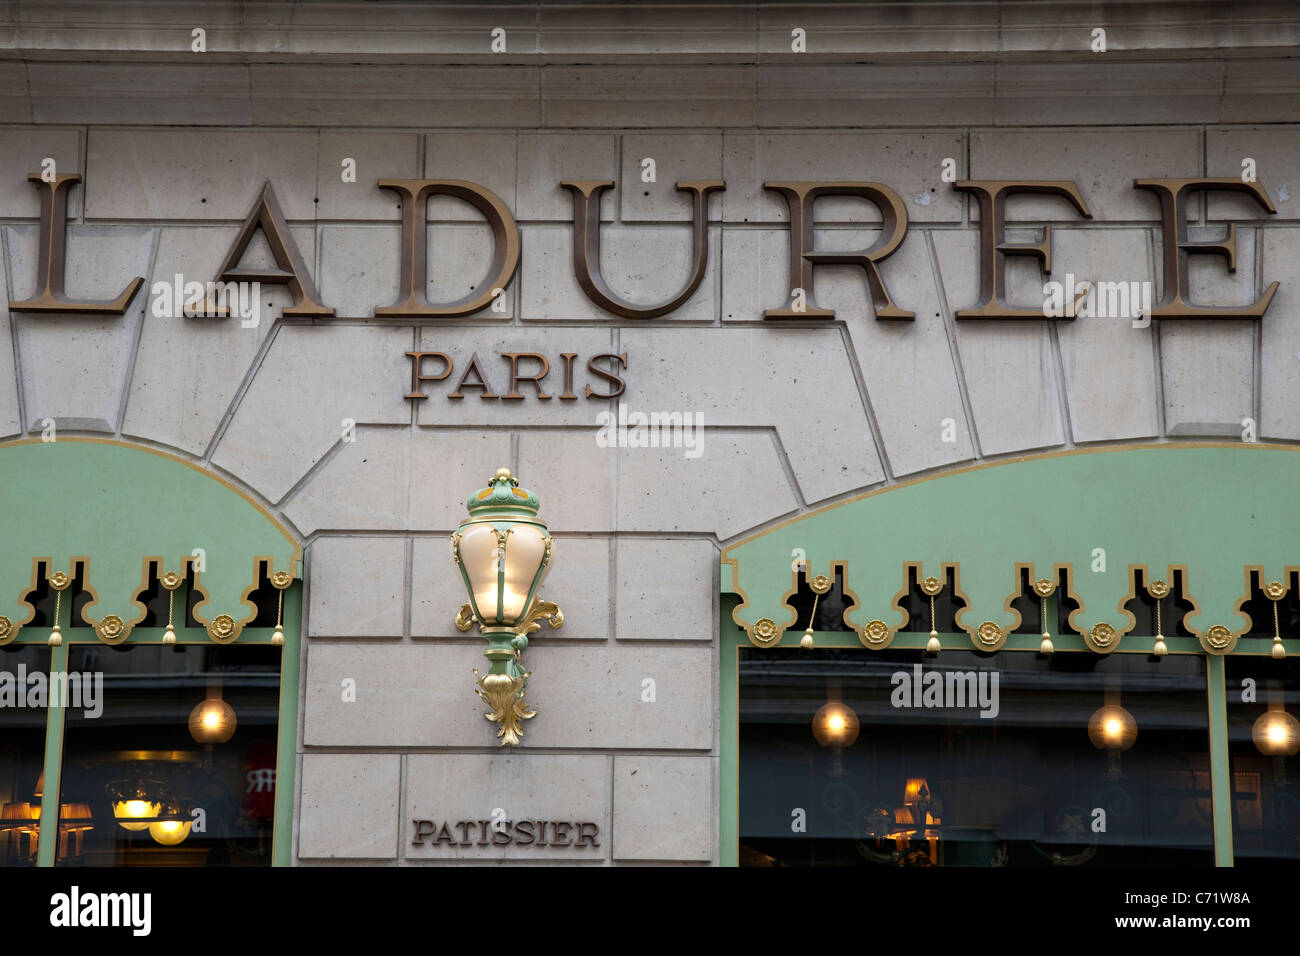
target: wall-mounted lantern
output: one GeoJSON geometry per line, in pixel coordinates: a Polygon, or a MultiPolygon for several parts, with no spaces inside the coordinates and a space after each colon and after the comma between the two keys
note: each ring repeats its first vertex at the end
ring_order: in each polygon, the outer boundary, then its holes
{"type": "Polygon", "coordinates": [[[478,679],[476,693],[492,709],[485,716],[499,725],[498,735],[503,746],[518,746],[522,735],[521,721],[536,716],[524,701],[529,673],[523,669],[521,654],[528,644],[528,634],[540,628],[539,620],[545,618],[553,629],[563,625],[563,614],[556,604],[541,600],[539,591],[551,565],[553,542],[545,523],[536,518],[540,503],[534,494],[520,488],[508,469],[499,469],[486,489],[473,493],[467,501],[468,516],[451,536],[451,552],[470,599],[454,620],[459,631],[469,631],[476,623],[489,644],[484,653],[490,662],[489,671],[478,679]]]}

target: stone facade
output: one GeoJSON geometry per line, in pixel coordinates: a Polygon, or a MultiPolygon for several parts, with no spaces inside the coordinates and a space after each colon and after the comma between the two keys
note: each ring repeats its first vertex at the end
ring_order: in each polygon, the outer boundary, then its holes
{"type": "MultiPolygon", "coordinates": [[[[116,35],[98,4],[0,5],[0,313],[14,356],[0,365],[0,438],[38,434],[49,419],[64,433],[112,436],[175,452],[235,482],[299,534],[307,557],[295,858],[303,863],[472,861],[718,862],[718,551],[743,534],[859,492],[975,461],[1086,444],[1195,438],[1300,441],[1299,230],[1300,66],[1283,55],[1300,33],[1300,20],[1283,4],[1160,3],[1107,8],[1097,24],[1093,4],[952,6],[457,7],[369,4],[265,5],[265,26],[245,4],[112,6],[127,21],[116,35]],[[1236,273],[1212,256],[1193,256],[1193,293],[1204,304],[1243,305],[1282,283],[1264,321],[957,321],[978,296],[978,216],[940,173],[951,157],[957,179],[1062,179],[1076,182],[1093,218],[1052,197],[1012,199],[1015,241],[1052,227],[1053,276],[1162,283],[1158,202],[1134,178],[1240,175],[1249,156],[1278,213],[1226,193],[1193,202],[1194,238],[1216,237],[1236,222],[1236,273]],[[546,595],[566,609],[564,629],[539,635],[528,651],[534,719],[519,751],[498,750],[471,687],[483,642],[451,626],[463,597],[445,549],[466,498],[503,465],[539,495],[558,548],[546,595]],[[399,297],[400,208],[378,178],[469,179],[497,193],[519,221],[523,257],[499,312],[415,322],[374,317],[399,297]],[[902,247],[880,267],[892,297],[915,321],[878,321],[860,268],[818,267],[815,298],[835,320],[764,320],[787,300],[787,209],[762,183],[775,180],[879,181],[902,196],[911,224],[902,247]],[[269,180],[331,319],[284,318],[287,290],[264,286],[262,322],[155,316],[150,288],[173,277],[213,280],[245,214],[269,180]],[[429,384],[427,402],[407,401],[410,350],[447,352],[459,373],[476,352],[498,394],[509,379],[502,351],[548,355],[574,354],[581,388],[588,356],[627,353],[619,400],[521,400],[447,399],[455,379],[429,384]],[[601,206],[604,276],[618,294],[641,304],[670,298],[690,272],[689,208],[675,181],[725,179],[709,204],[707,273],[684,306],[658,320],[617,319],[590,302],[573,275],[572,201],[561,180],[616,180],[601,206]],[[40,204],[26,178],[48,158],[83,177],[68,206],[68,294],[108,299],[138,274],[146,283],[122,317],[12,313],[3,304],[33,294],[40,204]],[[484,819],[494,810],[600,824],[600,848],[435,851],[410,846],[410,818],[484,819]],[[703,414],[704,450],[599,447],[596,415],[621,401],[633,409],[703,414]],[[71,34],[49,10],[83,6],[90,24],[71,34]],[[1091,27],[1107,28],[1111,52],[1090,52],[1091,27]],[[190,28],[207,28],[207,53],[190,53],[190,28]],[[793,27],[807,31],[807,53],[790,50],[793,27]],[[489,52],[495,27],[507,31],[506,53],[489,52]],[[356,680],[356,702],[339,699],[343,679],[356,680]]],[[[491,234],[467,204],[439,198],[428,207],[429,301],[448,301],[482,280],[491,234]]],[[[820,246],[858,250],[873,241],[880,213],[862,200],[828,199],[817,208],[820,246]]],[[[1009,267],[1011,301],[1037,305],[1044,276],[1027,258],[1009,267]]]]}

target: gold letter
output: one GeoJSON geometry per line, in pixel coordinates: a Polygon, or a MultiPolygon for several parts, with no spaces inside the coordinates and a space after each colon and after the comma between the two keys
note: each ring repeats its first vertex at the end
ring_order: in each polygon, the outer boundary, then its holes
{"type": "Polygon", "coordinates": [[[517,391],[519,382],[532,382],[535,387],[538,399],[548,400],[552,397],[543,391],[541,381],[549,374],[549,362],[543,354],[532,352],[519,352],[517,353],[501,353],[503,357],[508,359],[511,364],[510,392],[501,396],[503,400],[523,399],[525,397],[517,391]],[[520,375],[518,366],[519,358],[529,358],[536,359],[540,364],[540,370],[532,375],[520,375]]]}
{"type": "Polygon", "coordinates": [[[428,396],[421,391],[422,383],[428,381],[440,381],[448,377],[452,370],[452,362],[446,353],[434,351],[429,352],[421,351],[406,351],[406,355],[412,359],[412,383],[411,392],[404,396],[406,399],[419,400],[426,400],[428,396]],[[421,374],[423,359],[428,356],[437,356],[444,364],[444,368],[440,375],[428,376],[421,374]]]}
{"type": "Polygon", "coordinates": [[[398,302],[388,307],[376,307],[374,316],[435,317],[451,317],[469,315],[492,304],[494,289],[507,287],[518,266],[520,247],[518,228],[509,210],[494,193],[471,182],[451,180],[381,179],[378,187],[398,192],[402,202],[401,282],[398,302]],[[484,282],[473,292],[451,303],[437,306],[429,304],[426,297],[427,281],[426,220],[427,202],[431,195],[446,195],[461,199],[476,207],[488,221],[493,233],[493,258],[484,282]]]}
{"type": "MultiPolygon", "coordinates": [[[[1015,192],[1065,196],[1087,219],[1092,217],[1073,181],[964,181],[953,184],[953,188],[975,194],[980,210],[980,270],[981,284],[979,301],[974,308],[956,311],[956,318],[1015,319],[1042,319],[1046,317],[1042,305],[1031,308],[1013,306],[1006,303],[1006,257],[1010,255],[1031,256],[1039,260],[1045,273],[1051,275],[1051,226],[1044,226],[1044,238],[1040,244],[1005,242],[1005,206],[1007,197],[1015,192]]],[[[1067,310],[1066,318],[1073,318],[1073,310],[1067,310]]]]}
{"type": "MultiPolygon", "coordinates": [[[[245,220],[240,232],[219,271],[219,279],[224,282],[243,281],[287,285],[295,305],[283,310],[283,316],[334,316],[334,309],[323,306],[283,216],[269,179],[245,220]],[[265,235],[278,269],[240,269],[238,264],[259,226],[265,235]]],[[[228,309],[221,308],[218,314],[228,314],[228,309]]]]}
{"type": "Polygon", "coordinates": [[[1186,202],[1189,194],[1196,191],[1227,190],[1246,192],[1255,197],[1272,215],[1277,212],[1259,182],[1244,182],[1238,178],[1202,178],[1198,179],[1151,179],[1135,180],[1135,187],[1156,191],[1161,204],[1164,287],[1162,300],[1151,309],[1151,318],[1262,318],[1280,284],[1275,280],[1256,303],[1242,307],[1214,307],[1200,306],[1190,302],[1189,253],[1222,255],[1226,258],[1228,272],[1236,272],[1235,252],[1236,248],[1235,223],[1229,223],[1225,242],[1187,240],[1186,202]]]}
{"type": "Polygon", "coordinates": [[[865,271],[878,319],[914,319],[914,313],[900,309],[891,300],[878,271],[877,263],[892,254],[905,237],[908,225],[906,209],[898,195],[886,186],[876,183],[766,182],[763,188],[783,193],[790,209],[789,296],[785,308],[765,311],[765,318],[834,318],[834,311],[816,307],[813,291],[813,269],[818,264],[848,264],[861,266],[865,271]],[[881,235],[868,250],[843,252],[819,252],[814,250],[814,209],[817,198],[829,195],[859,196],[869,200],[880,209],[883,221],[881,235]],[[796,308],[796,289],[803,291],[803,308],[796,308]]]}
{"type": "Polygon", "coordinates": [[[654,306],[638,306],[618,297],[604,281],[600,265],[600,195],[615,184],[609,181],[573,181],[559,184],[572,192],[574,200],[573,252],[576,277],[587,296],[598,305],[611,313],[628,318],[652,318],[669,313],[684,304],[700,285],[706,270],[708,253],[707,240],[707,198],[709,193],[726,187],[722,181],[677,182],[676,189],[692,194],[694,214],[693,245],[693,272],[686,286],[671,300],[654,306]]]}
{"type": "Polygon", "coordinates": [[[116,299],[109,301],[68,300],[64,297],[66,228],[68,190],[82,178],[76,173],[56,174],[51,181],[45,181],[40,173],[28,175],[28,181],[37,183],[41,193],[41,220],[37,274],[37,296],[23,301],[9,301],[9,308],[14,311],[75,313],[79,314],[96,313],[123,314],[143,281],[143,277],[134,277],[123,292],[116,299]]]}

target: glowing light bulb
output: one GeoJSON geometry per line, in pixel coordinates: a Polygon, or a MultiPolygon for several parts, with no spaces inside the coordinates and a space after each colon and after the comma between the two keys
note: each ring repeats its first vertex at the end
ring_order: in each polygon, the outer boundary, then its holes
{"type": "Polygon", "coordinates": [[[210,744],[226,743],[234,733],[237,726],[237,717],[233,708],[221,698],[209,698],[196,705],[189,718],[189,730],[192,737],[199,743],[210,744]]]}
{"type": "Polygon", "coordinates": [[[164,846],[174,846],[184,841],[190,833],[193,821],[166,820],[152,823],[148,826],[149,832],[154,841],[164,846]]]}
{"type": "Polygon", "coordinates": [[[141,799],[116,800],[113,804],[113,814],[122,828],[133,831],[143,831],[149,826],[147,819],[158,815],[161,809],[160,803],[141,799]],[[135,822],[142,819],[147,822],[135,822]]]}
{"type": "Polygon", "coordinates": [[[848,747],[856,740],[859,730],[859,721],[855,712],[841,701],[831,701],[823,705],[814,716],[812,726],[813,736],[821,746],[848,747]]]}
{"type": "Polygon", "coordinates": [[[1108,703],[1091,715],[1088,726],[1088,736],[1096,748],[1117,752],[1127,751],[1134,745],[1138,730],[1136,722],[1132,715],[1117,703],[1108,703]]]}

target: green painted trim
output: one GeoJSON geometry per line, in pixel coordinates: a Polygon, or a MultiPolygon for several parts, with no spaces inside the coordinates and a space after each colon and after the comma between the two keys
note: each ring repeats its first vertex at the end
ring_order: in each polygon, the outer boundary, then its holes
{"type": "MultiPolygon", "coordinates": [[[[211,640],[203,628],[178,628],[174,631],[177,644],[198,644],[220,646],[267,645],[271,643],[274,627],[245,627],[236,641],[222,644],[211,640]]],[[[125,642],[113,646],[129,646],[137,644],[162,644],[166,628],[134,628],[125,642]]],[[[78,628],[84,635],[62,630],[63,646],[73,645],[86,646],[96,645],[111,646],[99,640],[90,628],[78,628]]],[[[10,643],[14,645],[34,644],[41,645],[47,644],[48,632],[43,628],[29,627],[10,643]]]]}
{"type": "MultiPolygon", "coordinates": [[[[47,698],[47,728],[44,765],[44,787],[41,801],[40,828],[41,838],[38,845],[37,866],[42,867],[53,867],[59,842],[57,838],[61,791],[62,746],[64,730],[64,709],[52,693],[47,698]],[[55,834],[55,838],[48,838],[48,834],[55,834]]],[[[66,644],[52,648],[49,674],[66,673],[68,658],[68,648],[66,644]]]]}
{"type": "Polygon", "coordinates": [[[1209,656],[1207,660],[1207,690],[1209,717],[1209,741],[1215,853],[1215,865],[1219,867],[1232,867],[1234,863],[1233,834],[1233,789],[1230,769],[1225,677],[1226,667],[1222,657],[1209,656]]]}
{"type": "MultiPolygon", "coordinates": [[[[269,561],[271,570],[298,574],[302,548],[275,516],[221,476],[185,460],[153,449],[111,440],[67,438],[47,443],[39,439],[0,443],[0,482],[11,500],[24,502],[24,507],[8,509],[0,520],[0,534],[6,545],[0,552],[0,614],[21,630],[36,614],[25,598],[35,585],[38,562],[48,561],[47,572],[72,572],[80,564],[87,600],[76,623],[95,626],[110,616],[119,617],[126,634],[146,615],[137,599],[151,561],[160,561],[164,570],[184,573],[188,567],[197,570],[195,618],[205,625],[219,614],[229,614],[238,626],[251,620],[256,608],[246,600],[256,585],[259,561],[269,561]],[[203,569],[196,568],[201,548],[203,569]]],[[[77,627],[91,638],[94,631],[77,627]]]]}
{"type": "MultiPolygon", "coordinates": [[[[873,654],[876,650],[863,645],[854,631],[815,631],[814,648],[857,648],[873,654]]],[[[1113,654],[1152,654],[1155,642],[1155,637],[1126,635],[1113,654]]],[[[1042,639],[1040,633],[1009,634],[1001,650],[1038,652],[1042,639]]],[[[909,649],[926,648],[929,638],[929,632],[898,632],[886,649],[909,649]]],[[[942,632],[938,635],[941,647],[948,651],[979,650],[965,633],[942,632]]],[[[1056,652],[1093,652],[1077,634],[1053,635],[1052,639],[1056,652]]],[[[1206,655],[1194,638],[1166,638],[1170,655],[1206,655]]],[[[774,647],[789,648],[798,647],[804,632],[789,628],[774,647]]],[[[1258,652],[1234,651],[1235,654],[1253,653],[1257,656],[1268,656],[1272,642],[1260,640],[1261,648],[1258,652]]],[[[736,628],[741,644],[761,650],[765,649],[752,644],[744,632],[736,628]]],[[[1292,640],[1287,647],[1289,654],[1300,654],[1300,640],[1292,640]]],[[[722,627],[735,626],[733,621],[723,620],[722,627]]]]}
{"type": "MultiPolygon", "coordinates": [[[[49,558],[51,570],[73,570],[73,563],[84,561],[85,586],[90,595],[83,624],[92,624],[110,610],[119,613],[128,624],[143,615],[144,607],[134,601],[149,559],[162,558],[164,570],[185,570],[195,541],[205,546],[207,562],[196,583],[202,596],[195,614],[230,612],[238,620],[254,611],[246,599],[255,585],[259,560],[270,560],[270,569],[299,573],[302,547],[272,513],[224,478],[189,461],[157,450],[116,440],[69,438],[50,443],[34,439],[0,443],[0,480],[24,508],[7,512],[2,523],[6,546],[0,565],[0,611],[19,624],[29,621],[35,610],[22,599],[35,582],[33,560],[49,558]],[[61,518],[51,526],[50,514],[61,518]]],[[[285,642],[281,663],[276,769],[277,786],[272,857],[273,866],[291,863],[299,703],[302,609],[301,586],[288,589],[283,610],[285,642]]],[[[47,721],[37,866],[52,867],[57,858],[65,711],[52,696],[47,699],[47,721]]],[[[102,645],[93,626],[72,626],[70,606],[60,608],[63,643],[51,649],[50,673],[66,673],[70,646],[102,645]]],[[[131,627],[124,645],[162,645],[164,627],[131,627]]],[[[271,644],[273,627],[243,627],[237,640],[220,646],[271,644]]],[[[175,629],[177,644],[215,645],[203,626],[175,629]]],[[[27,645],[47,645],[49,627],[22,627],[12,642],[27,645]]]]}
{"type": "Polygon", "coordinates": [[[719,761],[719,865],[738,867],[739,828],[739,794],[738,765],[739,758],[738,681],[738,650],[741,645],[749,643],[745,635],[734,622],[731,615],[732,607],[738,602],[734,595],[724,594],[721,603],[721,622],[720,635],[721,655],[719,673],[720,756],[719,761]]]}
{"type": "Polygon", "coordinates": [[[294,809],[302,635],[302,604],[300,587],[291,587],[285,594],[283,614],[285,641],[282,650],[279,711],[277,740],[276,787],[272,866],[292,866],[293,846],[293,813],[294,809]]]}
{"type": "Polygon", "coordinates": [[[1264,581],[1284,581],[1300,563],[1300,512],[1259,507],[1259,502],[1285,502],[1294,490],[1300,447],[1237,443],[1135,445],[1080,449],[982,463],[888,486],[790,519],[724,548],[719,561],[734,568],[721,576],[742,599],[735,611],[738,625],[752,632],[762,620],[779,634],[797,625],[786,601],[805,575],[843,573],[844,588],[857,599],[845,612],[845,624],[859,629],[876,620],[892,630],[907,625],[905,612],[894,604],[910,564],[923,574],[944,578],[943,567],[955,568],[954,587],[964,603],[955,625],[973,635],[985,622],[1005,632],[1018,626],[1019,615],[1009,604],[1019,592],[1019,569],[1029,565],[1035,578],[1067,569],[1071,597],[1080,603],[1069,624],[1081,636],[1103,625],[1124,636],[1134,627],[1134,615],[1125,606],[1133,592],[1135,571],[1167,581],[1181,569],[1189,608],[1183,623],[1211,652],[1210,631],[1225,628],[1231,644],[1253,626],[1242,606],[1252,595],[1250,581],[1256,570],[1264,581]],[[1107,568],[1093,572],[1093,550],[1105,549],[1107,568]]]}

